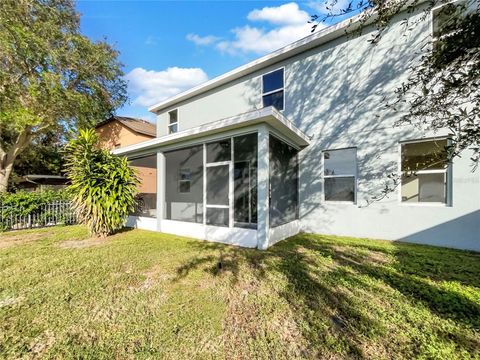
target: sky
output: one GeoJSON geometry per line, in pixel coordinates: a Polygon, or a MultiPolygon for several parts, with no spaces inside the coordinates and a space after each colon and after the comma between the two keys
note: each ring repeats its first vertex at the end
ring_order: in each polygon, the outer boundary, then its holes
{"type": "MultiPolygon", "coordinates": [[[[117,111],[118,115],[138,117],[155,123],[155,116],[147,108],[180,92],[195,86],[310,34],[311,26],[307,22],[312,14],[321,14],[325,12],[324,0],[312,0],[301,2],[257,1],[174,1],[78,0],[76,6],[81,15],[81,32],[93,40],[106,40],[120,52],[120,58],[128,85],[129,102],[117,111]]],[[[341,6],[347,0],[339,0],[337,6],[341,6]]]]}

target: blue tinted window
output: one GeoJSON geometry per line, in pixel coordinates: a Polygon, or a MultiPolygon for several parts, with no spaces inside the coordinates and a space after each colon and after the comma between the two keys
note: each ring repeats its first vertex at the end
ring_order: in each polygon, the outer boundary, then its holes
{"type": "Polygon", "coordinates": [[[280,69],[270,73],[263,76],[263,93],[267,93],[275,90],[282,89],[284,86],[283,82],[284,72],[283,68],[281,69],[280,69]]]}
{"type": "Polygon", "coordinates": [[[263,96],[263,105],[264,107],[273,106],[278,110],[283,110],[284,106],[283,99],[283,90],[279,90],[281,91],[276,92],[266,95],[263,96]]]}

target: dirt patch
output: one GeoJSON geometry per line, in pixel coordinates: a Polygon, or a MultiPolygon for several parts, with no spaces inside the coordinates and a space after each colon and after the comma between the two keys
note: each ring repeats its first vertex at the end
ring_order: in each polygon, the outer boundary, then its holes
{"type": "Polygon", "coordinates": [[[49,232],[42,232],[40,233],[28,233],[18,234],[14,233],[10,234],[2,234],[0,237],[0,249],[3,249],[31,242],[36,241],[43,239],[47,237],[52,234],[49,232]]]}
{"type": "Polygon", "coordinates": [[[43,354],[55,343],[55,337],[53,332],[49,330],[47,330],[47,331],[35,339],[31,342],[29,348],[34,357],[31,357],[35,359],[39,358],[42,358],[43,354]]]}
{"type": "Polygon", "coordinates": [[[367,259],[371,261],[372,262],[379,264],[386,264],[392,262],[392,261],[391,257],[382,252],[370,251],[367,256],[367,259]]]}
{"type": "Polygon", "coordinates": [[[12,297],[8,297],[1,299],[0,300],[0,308],[11,306],[21,302],[23,299],[22,297],[18,297],[10,296],[12,297]]]}
{"type": "MultiPolygon", "coordinates": [[[[306,347],[306,342],[295,320],[294,314],[287,308],[280,312],[267,315],[262,311],[262,298],[266,300],[273,295],[262,289],[260,285],[257,281],[250,279],[241,279],[227,294],[227,313],[223,324],[224,342],[225,350],[227,353],[227,358],[248,359],[256,357],[257,349],[251,346],[251,339],[262,339],[266,344],[275,339],[285,345],[283,351],[286,358],[300,358],[305,353],[306,347]],[[265,320],[268,315],[268,321],[265,320]]],[[[272,358],[277,357],[273,353],[272,358]]]]}
{"type": "Polygon", "coordinates": [[[332,248],[336,253],[336,257],[348,262],[352,263],[356,265],[362,265],[363,263],[367,263],[381,265],[389,263],[392,261],[391,257],[384,253],[372,250],[364,251],[359,251],[353,247],[347,246],[332,246],[332,248]]]}
{"type": "Polygon", "coordinates": [[[90,247],[103,245],[109,242],[109,238],[97,238],[93,237],[91,238],[80,240],[69,240],[61,242],[58,246],[61,248],[78,248],[76,249],[86,248],[90,247]]]}
{"type": "Polygon", "coordinates": [[[155,266],[140,274],[146,277],[144,281],[135,286],[131,286],[129,290],[136,291],[144,291],[148,290],[155,285],[163,282],[167,282],[174,279],[175,276],[172,274],[164,273],[160,266],[155,266]]]}

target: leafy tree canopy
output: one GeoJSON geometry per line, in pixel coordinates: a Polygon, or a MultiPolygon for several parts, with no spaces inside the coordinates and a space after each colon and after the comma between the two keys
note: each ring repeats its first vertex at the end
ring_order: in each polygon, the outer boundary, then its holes
{"type": "Polygon", "coordinates": [[[126,101],[126,85],[118,58],[118,52],[104,41],[94,42],[79,33],[79,17],[72,0],[2,0],[0,4],[0,192],[5,190],[17,156],[37,138],[50,131],[60,136],[71,129],[90,126],[98,119],[103,119],[126,101]]]}
{"type": "Polygon", "coordinates": [[[64,167],[64,158],[63,149],[66,142],[64,138],[59,138],[56,132],[52,131],[48,131],[32,140],[31,144],[27,147],[17,156],[14,168],[9,180],[9,189],[15,189],[17,181],[21,178],[27,175],[61,175],[64,167]]]}

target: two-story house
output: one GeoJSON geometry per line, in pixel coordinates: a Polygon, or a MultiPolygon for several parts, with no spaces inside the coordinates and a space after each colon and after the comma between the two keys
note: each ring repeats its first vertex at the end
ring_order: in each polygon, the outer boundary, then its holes
{"type": "Polygon", "coordinates": [[[385,108],[385,101],[408,75],[409,59],[413,58],[430,32],[434,14],[407,33],[403,31],[405,16],[413,22],[424,15],[421,6],[416,11],[399,14],[375,46],[368,43],[375,24],[362,24],[358,17],[331,26],[189,90],[152,106],[149,110],[157,115],[157,133],[155,139],[113,150],[115,154],[128,156],[134,161],[155,157],[157,166],[156,209],[150,209],[151,217],[131,216],[129,225],[180,235],[244,246],[265,249],[278,241],[302,231],[315,233],[397,240],[467,249],[480,250],[480,171],[472,173],[468,153],[449,164],[440,157],[448,141],[448,131],[427,134],[411,126],[393,126],[401,114],[385,108]],[[391,194],[366,206],[368,202],[380,193],[388,174],[405,172],[400,184],[391,194]],[[418,163],[427,163],[426,167],[408,175],[405,171],[418,163]],[[351,33],[362,25],[362,33],[351,33]]]}

